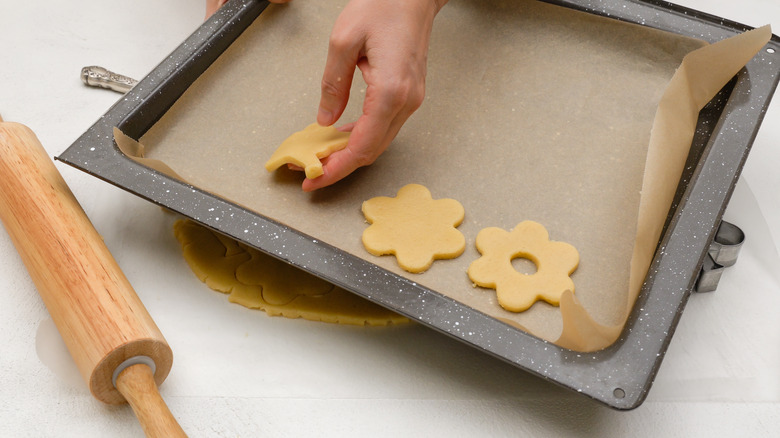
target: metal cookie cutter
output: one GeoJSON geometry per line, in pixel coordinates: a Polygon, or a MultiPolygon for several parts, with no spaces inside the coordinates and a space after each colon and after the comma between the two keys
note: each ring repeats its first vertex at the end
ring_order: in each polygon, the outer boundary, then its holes
{"type": "Polygon", "coordinates": [[[81,73],[81,78],[84,84],[91,86],[104,88],[123,93],[129,92],[139,81],[113,72],[105,68],[98,66],[90,66],[82,68],[81,73]]]}
{"type": "Polygon", "coordinates": [[[710,292],[716,290],[719,281],[725,268],[735,264],[740,250],[745,238],[744,232],[738,227],[726,221],[722,221],[711,244],[695,286],[694,292],[710,292]]]}

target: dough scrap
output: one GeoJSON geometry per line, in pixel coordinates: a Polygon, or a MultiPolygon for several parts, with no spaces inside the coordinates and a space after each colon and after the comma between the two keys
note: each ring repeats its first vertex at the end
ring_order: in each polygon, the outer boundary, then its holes
{"type": "Polygon", "coordinates": [[[468,266],[468,277],[478,286],[496,289],[499,304],[506,310],[520,312],[527,310],[538,300],[543,300],[553,305],[559,305],[562,294],[567,290],[574,292],[575,286],[570,276],[577,268],[579,261],[579,254],[575,247],[565,242],[550,241],[547,230],[541,224],[531,221],[523,221],[510,232],[496,227],[485,228],[478,233],[476,241],[477,250],[483,255],[468,266]],[[523,274],[513,268],[512,259],[525,258],[536,264],[536,272],[532,274],[523,274]]]}
{"type": "Polygon", "coordinates": [[[184,258],[197,277],[212,289],[229,295],[228,300],[252,309],[260,309],[272,316],[281,316],[333,323],[376,326],[409,322],[407,318],[265,254],[257,250],[188,220],[179,220],[174,225],[174,232],[183,249],[184,258]]]}
{"type": "Polygon", "coordinates": [[[371,225],[362,233],[362,243],[368,252],[377,256],[394,254],[400,267],[409,272],[420,273],[428,269],[435,259],[450,259],[458,257],[465,249],[465,236],[455,228],[463,222],[465,212],[463,206],[454,199],[433,199],[429,190],[424,186],[417,184],[408,184],[399,190],[396,197],[375,197],[364,202],[361,208],[366,219],[371,225]]]}
{"type": "Polygon", "coordinates": [[[294,164],[304,169],[307,178],[312,179],[319,177],[323,174],[321,159],[346,147],[350,133],[340,131],[331,126],[326,127],[313,123],[301,131],[296,132],[281,143],[264,166],[270,173],[285,164],[294,164]]]}

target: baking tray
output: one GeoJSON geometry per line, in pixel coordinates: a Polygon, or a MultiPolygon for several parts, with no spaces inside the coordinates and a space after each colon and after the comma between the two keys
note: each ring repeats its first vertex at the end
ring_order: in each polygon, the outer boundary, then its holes
{"type": "MultiPolygon", "coordinates": [[[[540,339],[409,280],[199,188],[143,166],[120,152],[112,138],[115,125],[132,138],[140,139],[192,84],[268,6],[266,1],[232,0],[193,34],[57,158],[62,161],[157,204],[177,212],[400,313],[554,383],[620,410],[636,408],[645,399],[697,277],[780,75],[780,39],[775,37],[700,114],[697,132],[664,231],[644,285],[619,339],[607,349],[592,353],[577,353],[540,339]]],[[[647,1],[550,1],[554,4],[714,42],[750,29],[743,25],[663,2],[647,1]]]]}

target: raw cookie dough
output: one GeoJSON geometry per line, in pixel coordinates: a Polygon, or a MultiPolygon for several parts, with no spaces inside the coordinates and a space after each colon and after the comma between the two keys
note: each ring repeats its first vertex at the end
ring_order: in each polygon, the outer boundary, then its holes
{"type": "Polygon", "coordinates": [[[406,318],[261,252],[191,221],[180,220],[174,224],[174,233],[182,246],[185,259],[198,278],[214,290],[230,294],[227,300],[250,308],[263,310],[269,315],[345,324],[374,326],[408,322],[406,318]]]}
{"type": "Polygon", "coordinates": [[[396,197],[376,197],[362,203],[362,211],[367,221],[371,224],[362,234],[362,243],[368,252],[376,256],[394,254],[400,267],[412,273],[419,273],[428,269],[435,259],[450,259],[460,256],[465,249],[465,239],[462,233],[455,228],[463,222],[465,212],[463,206],[455,199],[445,199],[433,200],[430,191],[424,186],[417,184],[408,184],[399,190],[396,197]]]}
{"type": "Polygon", "coordinates": [[[579,260],[579,253],[572,245],[562,242],[550,241],[547,230],[540,224],[532,221],[523,221],[510,232],[494,227],[486,228],[477,233],[476,246],[482,256],[470,264],[467,275],[478,286],[496,289],[499,303],[504,309],[515,312],[522,312],[529,308],[538,300],[543,300],[553,305],[559,305],[561,296],[566,290],[574,292],[574,284],[569,275],[576,270],[579,260]],[[512,259],[524,258],[534,262],[537,271],[532,274],[523,274],[513,268],[512,259]]]}
{"type": "Polygon", "coordinates": [[[285,164],[294,164],[304,169],[307,178],[312,179],[319,177],[323,174],[322,164],[320,159],[346,147],[350,133],[339,131],[331,126],[325,127],[315,123],[308,126],[303,130],[295,133],[282,142],[266,163],[265,168],[269,171],[273,171],[285,164]]]}

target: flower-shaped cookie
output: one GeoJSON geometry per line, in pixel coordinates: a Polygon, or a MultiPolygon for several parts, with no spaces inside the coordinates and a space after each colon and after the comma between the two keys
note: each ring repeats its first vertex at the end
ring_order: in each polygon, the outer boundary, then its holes
{"type": "Polygon", "coordinates": [[[368,252],[376,256],[394,254],[400,267],[412,273],[419,273],[428,269],[435,259],[450,259],[460,256],[465,249],[465,239],[462,233],[456,229],[464,219],[464,209],[458,201],[451,199],[433,200],[429,190],[420,184],[409,184],[399,190],[396,197],[376,197],[364,202],[362,208],[365,218],[371,225],[363,232],[362,242],[368,252]]]}
{"type": "Polygon", "coordinates": [[[350,133],[340,131],[331,126],[325,127],[315,123],[308,126],[303,130],[295,133],[282,142],[265,164],[265,168],[269,171],[273,171],[285,164],[294,164],[304,169],[307,178],[312,179],[319,177],[323,174],[322,164],[320,159],[346,147],[350,133]]]}
{"type": "Polygon", "coordinates": [[[468,276],[478,286],[496,289],[499,303],[504,309],[515,312],[520,312],[528,309],[538,300],[543,300],[553,305],[558,305],[562,294],[567,290],[574,292],[574,284],[569,275],[576,270],[579,260],[578,251],[572,245],[562,242],[550,241],[547,230],[540,224],[532,221],[523,221],[510,232],[494,227],[482,229],[476,239],[477,250],[483,255],[469,266],[468,276]],[[536,264],[536,272],[532,274],[523,274],[513,268],[512,259],[525,258],[536,264]]]}

